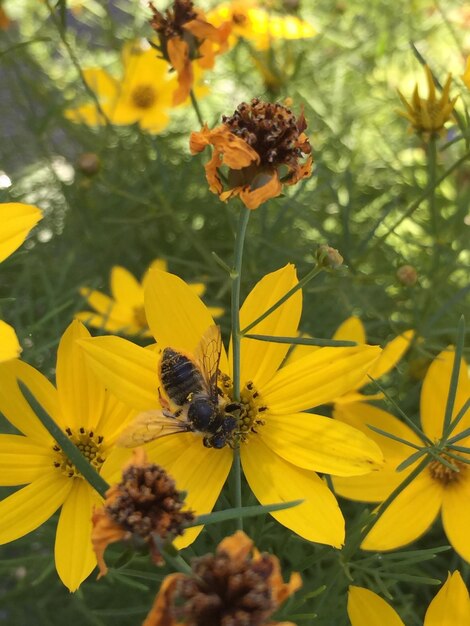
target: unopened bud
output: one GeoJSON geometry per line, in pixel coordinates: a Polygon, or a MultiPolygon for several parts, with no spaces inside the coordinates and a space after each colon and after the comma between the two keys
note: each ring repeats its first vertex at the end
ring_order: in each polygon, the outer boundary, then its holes
{"type": "Polygon", "coordinates": [[[326,244],[323,244],[318,247],[316,254],[316,258],[318,265],[325,268],[336,269],[342,266],[344,260],[342,256],[337,249],[332,248],[326,244]]]}
{"type": "Polygon", "coordinates": [[[95,175],[100,171],[101,167],[101,163],[99,157],[94,153],[84,153],[79,156],[77,162],[77,167],[80,172],[85,175],[91,177],[95,175]]]}
{"type": "Polygon", "coordinates": [[[412,287],[416,284],[418,279],[418,275],[416,270],[413,266],[409,265],[403,265],[397,269],[396,275],[399,282],[403,285],[408,287],[412,287]]]}

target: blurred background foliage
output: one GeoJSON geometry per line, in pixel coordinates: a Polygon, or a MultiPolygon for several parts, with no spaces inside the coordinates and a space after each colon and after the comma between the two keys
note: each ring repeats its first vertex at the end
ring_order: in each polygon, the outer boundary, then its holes
{"type": "MultiPolygon", "coordinates": [[[[327,243],[342,253],[348,269],[321,275],[305,289],[302,329],[318,337],[330,337],[339,323],[354,313],[365,322],[370,343],[383,343],[408,327],[417,330],[415,345],[388,380],[387,389],[412,416],[416,416],[420,382],[432,357],[455,340],[458,321],[468,304],[470,164],[464,161],[436,190],[439,232],[432,231],[427,200],[417,203],[427,186],[426,155],[422,139],[407,133],[407,122],[398,115],[397,87],[408,97],[417,81],[424,86],[424,73],[410,43],[415,46],[441,83],[453,72],[452,95],[461,94],[457,104],[462,127],[453,122],[438,143],[438,177],[467,152],[470,141],[466,109],[470,96],[460,77],[470,50],[470,10],[464,1],[400,0],[396,2],[347,0],[272,0],[269,10],[298,14],[319,31],[315,38],[293,41],[275,40],[268,51],[257,51],[244,40],[218,59],[214,71],[206,73],[207,95],[198,103],[210,127],[245,99],[292,99],[296,112],[304,106],[315,162],[314,176],[251,215],[243,276],[244,293],[262,275],[292,261],[302,277],[311,269],[317,245],[327,243]],[[404,264],[414,267],[416,279],[407,283],[396,274],[404,264]]],[[[151,36],[146,5],[132,0],[72,1],[5,0],[0,4],[10,21],[0,31],[0,200],[38,204],[46,216],[20,251],[2,265],[0,280],[0,316],[15,327],[23,347],[22,357],[52,378],[57,342],[75,312],[85,307],[78,287],[87,286],[108,292],[110,267],[121,264],[140,277],[154,257],[168,260],[169,269],[189,280],[207,283],[206,303],[229,308],[230,280],[211,254],[213,250],[230,266],[237,213],[237,203],[222,204],[206,187],[203,168],[206,156],[189,157],[188,134],[199,126],[191,106],[174,109],[170,125],[158,136],[139,131],[139,125],[91,128],[68,121],[63,112],[88,100],[80,69],[99,66],[119,77],[122,45],[126,41],[151,36]],[[80,163],[84,153],[96,154],[97,171],[89,172],[80,163]]],[[[146,558],[128,554],[115,559],[113,572],[97,585],[92,577],[71,597],[58,582],[52,562],[53,525],[46,525],[24,539],[0,549],[0,623],[16,624],[125,625],[139,623],[163,574],[149,566],[146,558]]],[[[294,536],[288,538],[271,519],[248,521],[248,531],[262,549],[273,549],[288,567],[304,572],[304,590],[283,608],[283,614],[300,624],[345,624],[344,600],[336,592],[347,587],[347,567],[334,549],[309,545],[294,536]]],[[[453,552],[444,551],[428,563],[426,551],[407,556],[362,554],[357,563],[349,564],[357,583],[391,594],[408,626],[421,625],[424,608],[436,591],[429,584],[461,564],[453,552]]],[[[225,529],[209,527],[187,554],[213,548],[225,529]]],[[[411,550],[430,550],[444,543],[438,526],[411,550]]],[[[358,521],[364,506],[342,502],[347,519],[358,521]]],[[[221,319],[222,330],[228,331],[229,318],[221,319]]]]}

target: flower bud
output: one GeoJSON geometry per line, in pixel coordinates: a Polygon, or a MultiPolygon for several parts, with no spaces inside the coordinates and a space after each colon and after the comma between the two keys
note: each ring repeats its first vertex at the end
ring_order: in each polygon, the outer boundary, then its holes
{"type": "Polygon", "coordinates": [[[326,244],[321,244],[318,248],[316,252],[316,259],[319,266],[329,269],[337,269],[342,266],[344,260],[342,256],[337,249],[335,249],[326,244]]]}
{"type": "Polygon", "coordinates": [[[77,168],[83,175],[91,177],[95,175],[100,171],[101,167],[101,163],[99,157],[94,153],[91,152],[87,153],[83,153],[78,157],[77,164],[77,168]]]}
{"type": "Polygon", "coordinates": [[[396,276],[399,282],[403,285],[407,287],[412,287],[416,284],[418,279],[418,275],[416,269],[411,265],[406,264],[406,265],[401,266],[397,269],[396,276]]]}

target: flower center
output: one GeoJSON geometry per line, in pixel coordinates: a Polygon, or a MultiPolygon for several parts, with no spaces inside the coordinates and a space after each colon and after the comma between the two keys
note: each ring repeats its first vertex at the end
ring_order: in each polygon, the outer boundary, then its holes
{"type": "Polygon", "coordinates": [[[442,453],[441,458],[450,463],[456,468],[452,469],[437,459],[431,462],[428,467],[432,478],[444,485],[460,482],[463,474],[466,470],[466,465],[464,462],[456,460],[442,453]]]}
{"type": "Polygon", "coordinates": [[[247,17],[246,15],[242,13],[238,13],[234,12],[232,15],[232,20],[234,24],[238,25],[242,25],[246,23],[247,21],[247,17]]]}
{"type": "Polygon", "coordinates": [[[134,323],[140,328],[145,330],[148,329],[148,322],[146,317],[145,310],[144,306],[135,306],[133,309],[134,319],[134,323]]]}
{"type": "Polygon", "coordinates": [[[139,85],[132,90],[131,95],[131,100],[134,106],[141,109],[148,109],[152,107],[156,101],[157,97],[156,90],[150,85],[139,85]]]}
{"type": "MultiPolygon", "coordinates": [[[[81,426],[76,433],[69,428],[64,429],[69,438],[77,447],[90,464],[98,471],[101,467],[105,459],[102,449],[103,437],[95,435],[93,431],[89,431],[81,426]]],[[[81,478],[83,477],[56,443],[52,448],[56,454],[54,465],[59,470],[66,476],[70,478],[81,478]]]]}
{"type": "Polygon", "coordinates": [[[267,411],[268,407],[263,404],[262,398],[252,382],[249,380],[241,390],[239,402],[232,400],[233,392],[233,384],[230,378],[225,375],[219,376],[219,388],[227,400],[224,409],[225,413],[232,417],[236,418],[237,424],[233,434],[232,441],[245,442],[251,433],[256,433],[258,427],[264,425],[263,414],[267,411]]]}

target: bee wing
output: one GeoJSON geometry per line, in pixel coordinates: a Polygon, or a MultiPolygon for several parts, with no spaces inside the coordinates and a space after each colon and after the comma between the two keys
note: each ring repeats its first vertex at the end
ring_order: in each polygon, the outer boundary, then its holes
{"type": "Polygon", "coordinates": [[[212,324],[204,334],[195,351],[195,357],[203,376],[211,396],[217,396],[217,376],[219,368],[222,346],[220,327],[212,324]]]}
{"type": "Polygon", "coordinates": [[[189,424],[186,420],[168,416],[164,414],[161,410],[149,410],[138,414],[132,423],[126,428],[118,439],[117,444],[124,447],[134,447],[154,440],[165,436],[182,432],[188,432],[190,428],[189,424]]]}

